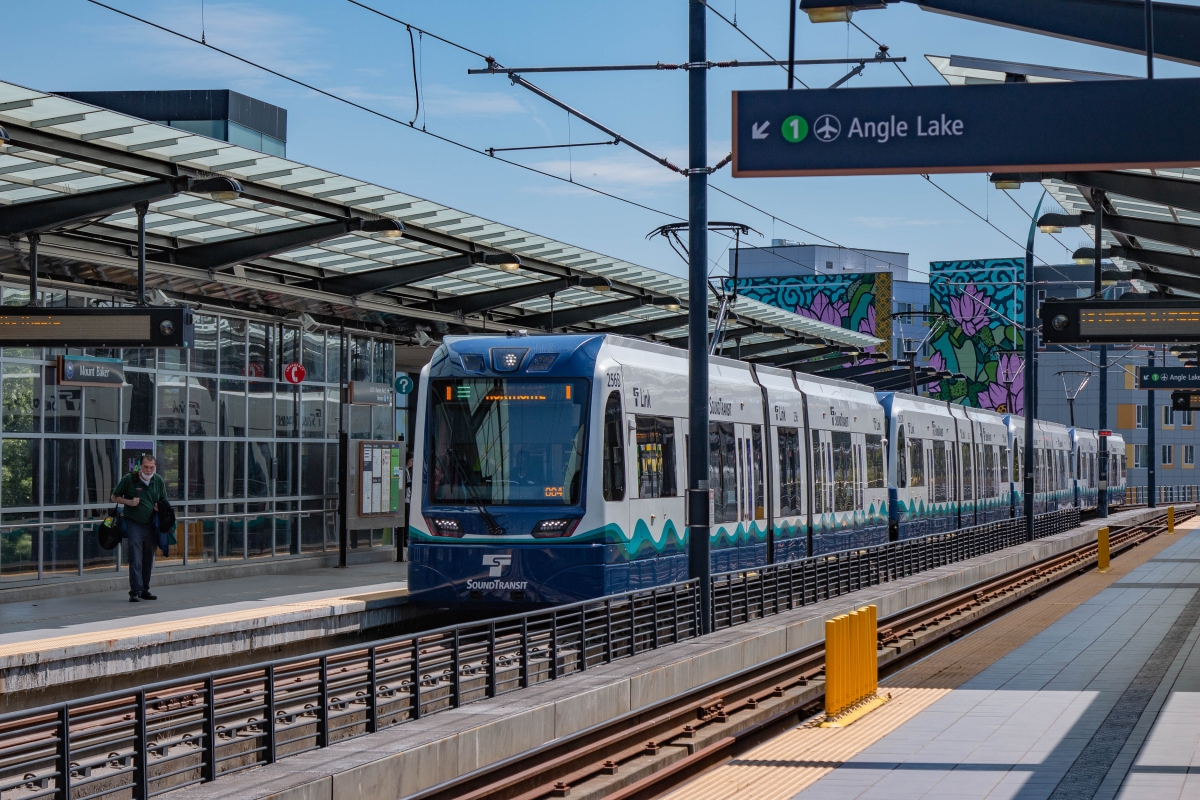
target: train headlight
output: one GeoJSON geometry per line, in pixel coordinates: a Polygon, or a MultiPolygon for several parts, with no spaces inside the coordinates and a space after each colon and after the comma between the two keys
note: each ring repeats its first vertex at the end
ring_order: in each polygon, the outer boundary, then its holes
{"type": "Polygon", "coordinates": [[[454,519],[425,517],[426,522],[432,535],[436,536],[447,537],[460,538],[465,535],[465,531],[459,521],[454,519]]]}
{"type": "Polygon", "coordinates": [[[580,521],[579,517],[568,519],[555,519],[539,521],[532,530],[532,535],[536,538],[563,538],[571,536],[580,521]]]}

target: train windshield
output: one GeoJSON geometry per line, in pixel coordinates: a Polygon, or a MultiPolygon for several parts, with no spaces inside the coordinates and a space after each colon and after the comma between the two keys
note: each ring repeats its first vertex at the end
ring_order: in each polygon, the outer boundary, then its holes
{"type": "Polygon", "coordinates": [[[588,381],[583,379],[548,381],[491,378],[432,380],[429,438],[428,495],[432,503],[487,505],[572,505],[580,502],[586,433],[588,381]]]}

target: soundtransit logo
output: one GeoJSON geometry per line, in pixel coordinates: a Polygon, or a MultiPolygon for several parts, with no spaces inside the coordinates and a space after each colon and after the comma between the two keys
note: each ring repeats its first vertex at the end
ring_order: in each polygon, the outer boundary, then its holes
{"type": "MultiPolygon", "coordinates": [[[[468,580],[467,585],[468,590],[491,590],[495,591],[514,590],[522,591],[526,589],[529,581],[477,580],[468,580]]],[[[504,554],[483,554],[482,565],[489,568],[489,578],[500,578],[504,573],[505,569],[511,565],[512,556],[504,554]]]]}

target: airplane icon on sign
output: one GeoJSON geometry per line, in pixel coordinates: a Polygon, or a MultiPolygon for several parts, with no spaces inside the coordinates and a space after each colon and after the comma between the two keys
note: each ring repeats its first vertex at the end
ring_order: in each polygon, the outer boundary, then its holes
{"type": "Polygon", "coordinates": [[[817,120],[814,132],[817,138],[823,142],[831,142],[840,136],[840,121],[832,115],[827,114],[822,116],[817,120]]]}

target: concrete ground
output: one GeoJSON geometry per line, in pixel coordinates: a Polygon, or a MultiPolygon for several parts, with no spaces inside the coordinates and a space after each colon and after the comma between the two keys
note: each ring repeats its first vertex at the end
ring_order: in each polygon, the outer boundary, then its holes
{"type": "MultiPolygon", "coordinates": [[[[1031,798],[1200,798],[1200,625],[1200,529],[1190,529],[1174,543],[957,688],[953,690],[795,796],[804,800],[906,800],[918,798],[1031,798]]],[[[903,672],[888,681],[902,686],[903,672]]]]}
{"type": "Polygon", "coordinates": [[[317,567],[294,573],[245,576],[178,585],[156,586],[152,578],[152,590],[158,597],[157,601],[128,602],[127,588],[33,600],[5,602],[0,593],[0,645],[38,638],[66,635],[145,623],[210,615],[249,608],[256,604],[276,604],[294,602],[299,595],[308,600],[345,596],[347,592],[382,591],[370,587],[387,584],[387,590],[406,587],[407,563],[383,562],[353,565],[347,568],[317,567]]]}

